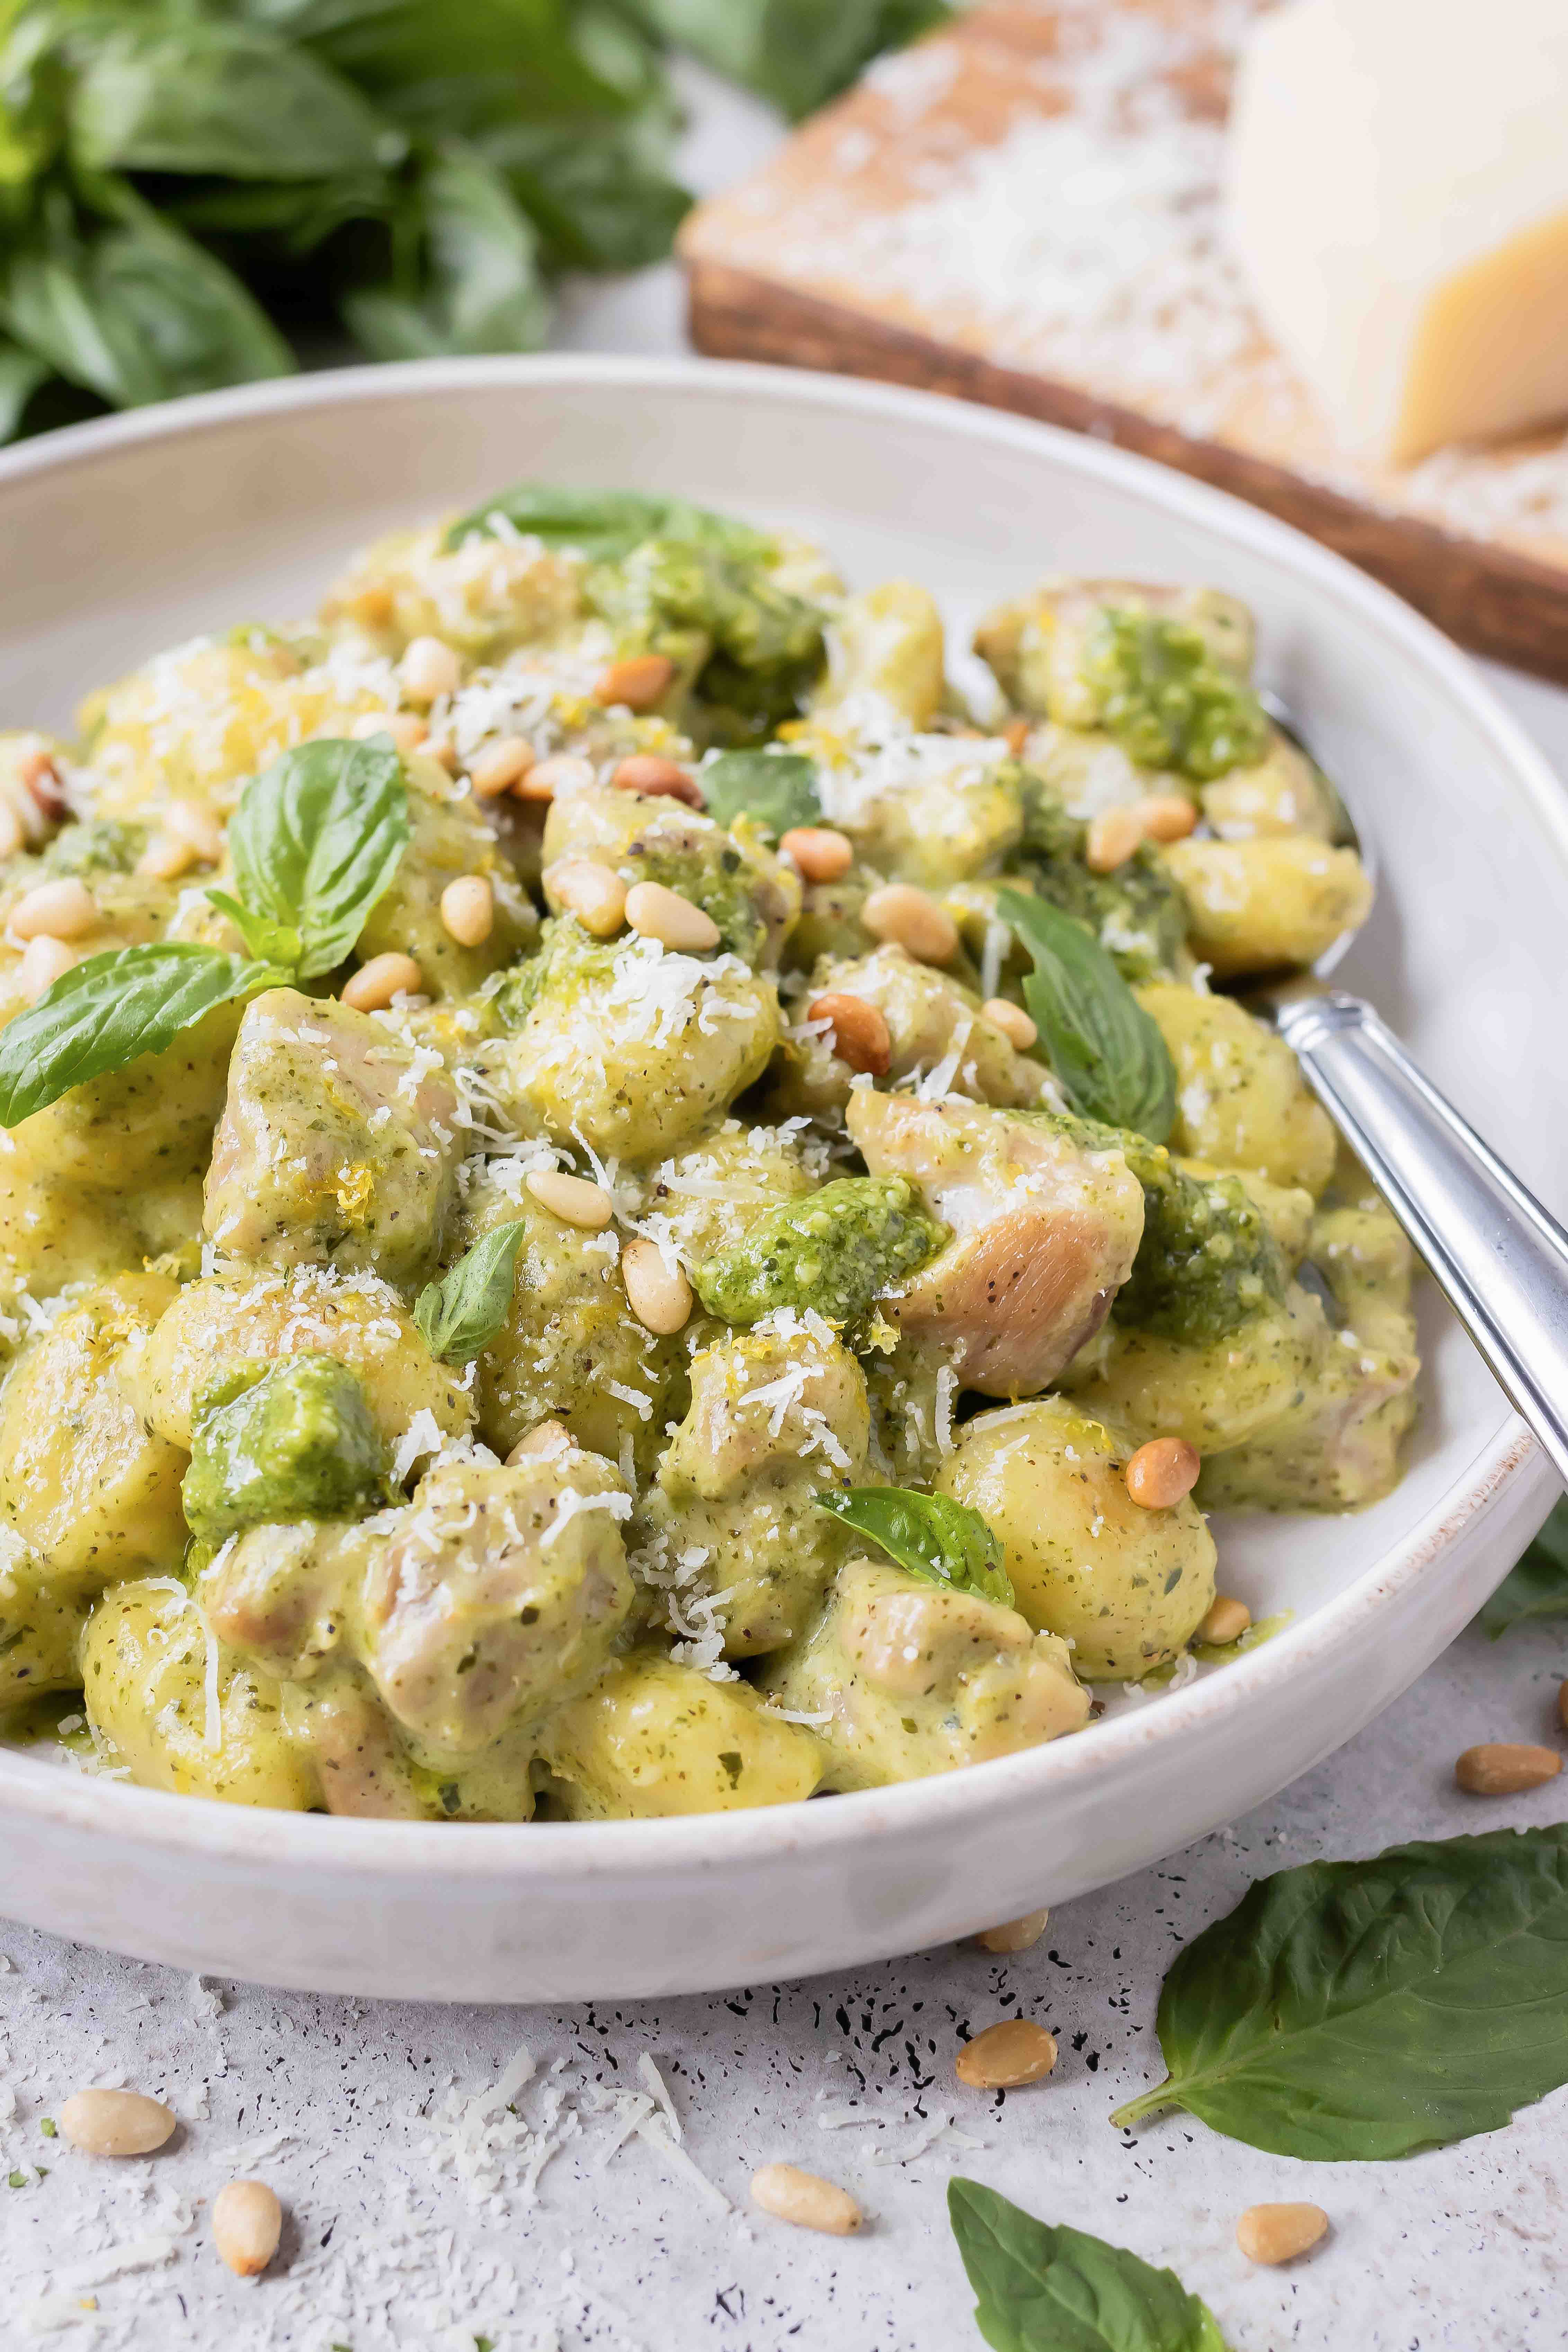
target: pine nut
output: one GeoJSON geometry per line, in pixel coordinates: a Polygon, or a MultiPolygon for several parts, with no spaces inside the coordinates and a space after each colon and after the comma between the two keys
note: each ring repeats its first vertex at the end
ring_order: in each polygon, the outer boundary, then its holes
{"type": "Polygon", "coordinates": [[[551,801],[559,794],[584,789],[596,782],[595,769],[590,760],[573,754],[556,753],[537,761],[523,771],[511,788],[516,797],[530,802],[551,801]]]}
{"type": "Polygon", "coordinates": [[[1120,806],[1103,811],[1089,821],[1085,845],[1085,860],[1091,871],[1103,875],[1114,871],[1134,854],[1143,837],[1143,824],[1134,807],[1120,806]]]}
{"type": "Polygon", "coordinates": [[[1321,2208],[1308,2202],[1255,2204],[1240,2216],[1237,2227],[1237,2242],[1245,2257],[1255,2263],[1273,2265],[1293,2261],[1321,2242],[1329,2228],[1329,2217],[1321,2208]]]}
{"type": "Polygon", "coordinates": [[[1195,1449],[1183,1438],[1162,1438],[1150,1441],[1137,1448],[1127,1463],[1124,1476],[1129,1494],[1133,1502],[1150,1510],[1173,1507],[1193,1489],[1200,1474],[1201,1459],[1195,1449]]]}
{"type": "Polygon", "coordinates": [[[683,1328],[690,1317],[694,1298],[690,1286],[679,1266],[670,1266],[655,1243],[643,1237],[627,1242],[622,1255],[622,1273],[628,1303],[638,1320],[653,1334],[668,1337],[683,1328]]]}
{"type": "Polygon", "coordinates": [[[847,992],[829,992],[813,1000],[806,1009],[807,1023],[826,1021],[832,1024],[832,1051],[855,1072],[881,1076],[889,1068],[891,1057],[891,1034],[881,1010],[868,1001],[847,992]]]}
{"type": "Polygon", "coordinates": [[[90,2088],[70,2095],[60,2109],[58,2128],[66,2140],[83,2152],[94,2156],[121,2157],[149,2154],[165,2144],[175,2128],[175,2116],[164,2104],[148,2095],[123,2089],[90,2088]]]}
{"type": "Polygon", "coordinates": [[[704,796],[694,774],[679,762],[658,754],[632,754],[619,761],[610,779],[615,787],[647,796],[670,796],[700,810],[705,804],[704,796]]]}
{"type": "Polygon", "coordinates": [[[159,832],[153,835],[136,866],[137,875],[150,878],[171,880],[186,872],[196,861],[196,854],[189,842],[177,839],[171,834],[159,832]]]}
{"type": "Polygon", "coordinates": [[[414,702],[428,704],[456,692],[461,681],[461,666],[457,653],[440,638],[427,635],[415,637],[407,646],[397,669],[403,690],[414,702]]]}
{"type": "Polygon", "coordinates": [[[1025,748],[1033,725],[1028,717],[1017,716],[1006,722],[999,732],[1014,757],[1019,756],[1025,748]]]}
{"type": "Polygon", "coordinates": [[[869,894],[860,917],[867,929],[884,941],[901,946],[916,960],[939,965],[948,962],[957,951],[959,932],[952,918],[927,892],[909,884],[887,884],[869,894]]]}
{"type": "Polygon", "coordinates": [[[22,758],[16,774],[16,780],[34,803],[37,813],[44,818],[62,814],[66,806],[64,789],[52,754],[39,747],[22,758]]]}
{"type": "Polygon", "coordinates": [[[1235,1642],[1248,1629],[1252,1622],[1247,1605],[1236,1597],[1218,1595],[1191,1637],[1194,1642],[1215,1646],[1224,1646],[1235,1642]]]}
{"type": "Polygon", "coordinates": [[[466,876],[451,882],[443,891],[439,903],[442,924],[448,933],[461,946],[476,947],[489,939],[494,925],[494,893],[490,882],[482,876],[466,876]]]}
{"type": "Polygon", "coordinates": [[[410,712],[370,712],[353,722],[350,732],[354,740],[368,740],[381,734],[389,737],[397,751],[404,756],[416,749],[426,741],[429,731],[426,721],[410,712]]]}
{"type": "Polygon", "coordinates": [[[455,743],[447,737],[429,739],[423,747],[426,756],[434,761],[450,776],[456,777],[461,763],[455,743]]]}
{"type": "Polygon", "coordinates": [[[282,2211],[278,2197],[268,2185],[257,2179],[236,2179],[226,2184],[215,2200],[212,2213],[213,2235],[218,2252],[229,2269],[243,2277],[256,2276],[267,2269],[276,2253],[281,2231],[282,2211]]]}
{"type": "Polygon", "coordinates": [[[843,877],[854,861],[854,845],[847,836],[835,828],[803,826],[787,829],[782,836],[779,848],[793,861],[807,883],[827,884],[843,877]]]}
{"type": "Polygon", "coordinates": [[[760,2168],[752,2178],[751,2194],[753,2203],[765,2212],[795,2225],[829,2234],[847,2235],[858,2231],[864,2218],[858,2203],[847,2192],[818,2176],[789,2164],[775,2163],[760,2168]]]}
{"type": "Polygon", "coordinates": [[[1560,1773],[1561,1759],[1554,1750],[1540,1745],[1513,1742],[1484,1743],[1468,1748],[1457,1759],[1454,1779],[1460,1789],[1483,1797],[1516,1794],[1542,1785],[1560,1773]]]}
{"type": "Polygon", "coordinates": [[[352,608],[354,617],[369,627],[384,625],[392,619],[395,608],[395,599],[391,588],[383,582],[363,586],[352,599],[352,608]]]}
{"type": "Polygon", "coordinates": [[[526,1189],[539,1204],[562,1222],[582,1230],[601,1231],[609,1225],[614,1209],[609,1194],[597,1183],[557,1171],[534,1171],[525,1177],[526,1189]]]}
{"type": "Polygon", "coordinates": [[[594,688],[595,698],[604,706],[621,706],[640,713],[653,708],[664,696],[675,676],[675,663],[667,656],[657,653],[626,657],[611,664],[599,677],[594,688]]]}
{"type": "Polygon", "coordinates": [[[24,992],[30,1001],[35,1001],[61,976],[80,960],[79,952],[62,941],[50,937],[40,937],[28,942],[23,952],[18,968],[20,982],[24,992]]]}
{"type": "Polygon", "coordinates": [[[89,888],[76,877],[42,883],[26,892],[10,909],[7,926],[13,936],[26,941],[43,936],[61,940],[76,939],[96,927],[100,919],[99,908],[89,888]]]}
{"type": "Polygon", "coordinates": [[[1050,2073],[1057,2063],[1058,2050],[1055,2039],[1047,2030],[1028,2019],[1007,2019],[984,2030],[962,2048],[955,2063],[957,2078],[970,2087],[990,2090],[1021,2087],[1041,2080],[1050,2073]]]}
{"type": "Polygon", "coordinates": [[[1048,1911],[1043,1908],[994,1928],[983,1931],[974,1937],[975,1944],[982,1949],[994,1954],[1015,1954],[1030,1948],[1040,1940],[1048,1921],[1048,1911]]]}
{"type": "Polygon", "coordinates": [[[521,1462],[536,1457],[552,1455],[560,1451],[569,1449],[573,1443],[570,1433],[563,1423],[552,1417],[541,1423],[518,1441],[506,1458],[507,1466],[514,1466],[521,1462]]]}
{"type": "Polygon", "coordinates": [[[473,792],[480,800],[498,797],[516,785],[537,762],[531,745],[521,735],[501,735],[480,748],[468,761],[468,773],[473,792]]]}
{"type": "Polygon", "coordinates": [[[419,964],[410,957],[394,950],[374,956],[353,976],[341,991],[341,1002],[351,1009],[368,1013],[387,1008],[397,995],[417,993],[422,987],[423,976],[419,964]]]}
{"type": "Polygon", "coordinates": [[[710,917],[692,901],[658,883],[640,882],[629,888],[626,901],[626,919],[639,935],[654,939],[671,950],[689,953],[707,952],[719,944],[721,933],[710,917]]]}
{"type": "Polygon", "coordinates": [[[1026,1012],[1008,1000],[993,998],[985,1001],[981,1009],[983,1016],[1002,1032],[1018,1052],[1027,1052],[1037,1041],[1038,1033],[1037,1024],[1026,1012]]]}
{"type": "Polygon", "coordinates": [[[590,859],[565,859],[551,868],[544,879],[549,895],[597,938],[608,938],[620,929],[626,915],[627,884],[613,870],[590,859]]]}
{"type": "Polygon", "coordinates": [[[1149,795],[1135,804],[1133,814],[1138,817],[1144,837],[1163,843],[1185,837],[1193,832],[1198,820],[1198,811],[1194,803],[1184,793],[1149,795]]]}
{"type": "Polygon", "coordinates": [[[225,844],[225,828],[209,808],[198,801],[182,796],[171,801],[162,814],[162,827],[177,839],[186,842],[203,863],[216,865],[223,857],[225,844]]]}

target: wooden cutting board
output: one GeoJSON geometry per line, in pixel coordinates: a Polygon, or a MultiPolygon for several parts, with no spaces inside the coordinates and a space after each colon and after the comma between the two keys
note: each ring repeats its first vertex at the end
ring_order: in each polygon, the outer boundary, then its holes
{"type": "Polygon", "coordinates": [[[1325,541],[1393,586],[1464,643],[1550,677],[1568,681],[1568,432],[1485,451],[1447,451],[1402,472],[1363,463],[1335,449],[1304,387],[1261,332],[1219,236],[1217,178],[1234,51],[1261,0],[991,0],[943,32],[876,65],[858,88],[804,127],[761,173],[695,211],[681,234],[693,338],[700,351],[876,377],[955,394],[1111,439],[1244,496],[1325,541]]]}

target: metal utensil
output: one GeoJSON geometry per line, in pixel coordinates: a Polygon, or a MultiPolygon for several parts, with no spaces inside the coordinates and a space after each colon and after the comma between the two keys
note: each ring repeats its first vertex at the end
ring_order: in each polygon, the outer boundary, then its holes
{"type": "MultiPolygon", "coordinates": [[[[1568,1234],[1423,1074],[1371,1004],[1349,993],[1323,986],[1356,936],[1354,928],[1337,939],[1308,975],[1252,988],[1244,997],[1249,1009],[1269,1021],[1296,1055],[1308,1082],[1336,1121],[1471,1337],[1496,1379],[1568,1485],[1568,1234]]],[[[1348,835],[1376,880],[1373,860],[1355,824],[1352,805],[1342,802],[1348,835]]],[[[1264,702],[1284,732],[1308,751],[1289,713],[1270,695],[1264,702]]]]}

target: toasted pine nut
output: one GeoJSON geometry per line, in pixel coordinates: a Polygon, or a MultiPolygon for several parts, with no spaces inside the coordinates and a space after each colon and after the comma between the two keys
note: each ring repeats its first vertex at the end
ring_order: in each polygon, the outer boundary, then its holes
{"type": "Polygon", "coordinates": [[[494,922],[494,894],[491,883],[483,876],[466,876],[453,881],[443,890],[439,904],[443,927],[458,944],[468,947],[479,946],[490,936],[494,922]]]}
{"type": "Polygon", "coordinates": [[[74,2094],[64,2102],[58,2116],[59,2133],[74,2147],[89,2155],[117,2157],[145,2155],[162,2147],[174,2133],[176,2118],[164,2104],[148,2095],[124,2089],[91,2088],[74,2094]]]}
{"type": "Polygon", "coordinates": [[[845,2190],[816,2175],[788,2164],[775,2163],[760,2168],[752,2178],[751,2195],[754,2204],[775,2218],[827,2234],[847,2235],[858,2231],[864,2219],[859,2204],[845,2190]]]}
{"type": "Polygon", "coordinates": [[[523,771],[511,788],[516,797],[527,801],[552,801],[557,794],[586,788],[596,782],[595,770],[591,761],[574,754],[556,753],[538,761],[523,771]]]}
{"type": "Polygon", "coordinates": [[[243,2277],[256,2276],[267,2269],[276,2253],[281,2231],[282,2211],[278,2197],[267,2184],[256,2179],[235,2179],[226,2184],[215,2200],[212,2213],[213,2236],[220,2257],[232,2271],[243,2277]]]}
{"type": "Polygon", "coordinates": [[[1105,874],[1116,870],[1136,851],[1143,837],[1142,823],[1134,807],[1122,805],[1103,811],[1089,821],[1085,845],[1085,860],[1091,871],[1105,874]]]}
{"type": "Polygon", "coordinates": [[[1017,1051],[1028,1051],[1037,1042],[1037,1025],[1027,1013],[1008,1000],[993,997],[985,1001],[981,1009],[984,1017],[1003,1032],[1017,1051]]]}
{"type": "Polygon", "coordinates": [[[369,627],[382,626],[392,618],[395,608],[395,598],[391,589],[385,583],[373,583],[362,587],[347,601],[354,617],[369,627]]]}
{"type": "Polygon", "coordinates": [[[641,753],[626,756],[616,765],[610,779],[615,787],[649,796],[669,796],[698,809],[704,807],[704,796],[698,781],[689,769],[677,761],[660,755],[641,753]]]}
{"type": "Polygon", "coordinates": [[[440,638],[429,635],[414,637],[405,649],[397,669],[404,692],[415,702],[428,704],[455,693],[461,681],[461,664],[456,652],[440,638]]]}
{"type": "Polygon", "coordinates": [[[430,738],[423,747],[426,755],[436,761],[448,775],[456,777],[461,763],[456,746],[449,737],[430,738]]]}
{"type": "Polygon", "coordinates": [[[1219,1647],[1233,1643],[1251,1625],[1250,1611],[1246,1603],[1232,1596],[1218,1595],[1194,1632],[1193,1641],[1219,1647]]]}
{"type": "Polygon", "coordinates": [[[614,1208],[609,1195],[599,1184],[558,1171],[543,1170],[531,1172],[525,1178],[526,1187],[535,1201],[550,1213],[567,1224],[587,1231],[603,1231],[611,1222],[614,1208]]]}
{"type": "Polygon", "coordinates": [[[1560,1773],[1561,1759],[1556,1751],[1544,1746],[1515,1742],[1500,1742],[1477,1745],[1461,1753],[1455,1764],[1455,1780],[1459,1788],[1470,1793],[1485,1796],[1510,1795],[1539,1787],[1560,1773]]]}
{"type": "Polygon", "coordinates": [[[352,1009],[368,1013],[386,1008],[398,994],[416,994],[422,987],[423,975],[416,961],[403,953],[390,951],[374,957],[351,978],[341,992],[341,1002],[352,1009]]]}
{"type": "Polygon", "coordinates": [[[96,927],[100,918],[96,901],[82,881],[73,877],[42,883],[28,890],[11,908],[6,926],[14,937],[25,940],[44,937],[64,940],[77,938],[96,927]]]}
{"type": "Polygon", "coordinates": [[[1048,1922],[1048,1911],[1043,1908],[981,1933],[973,1939],[980,1948],[994,1954],[1012,1954],[1029,1949],[1039,1941],[1048,1922]]]}
{"type": "Polygon", "coordinates": [[[521,1461],[539,1456],[547,1456],[570,1447],[573,1442],[566,1425],[558,1419],[551,1418],[541,1423],[519,1440],[506,1458],[507,1465],[513,1466],[521,1461]]]}
{"type": "Polygon", "coordinates": [[[624,658],[611,664],[597,679],[594,690],[595,699],[605,706],[622,706],[641,713],[654,707],[667,691],[675,675],[675,663],[664,655],[647,654],[624,658]]]}
{"type": "Polygon", "coordinates": [[[424,743],[428,734],[426,722],[411,712],[367,712],[353,721],[349,733],[356,740],[366,740],[384,734],[390,738],[396,751],[405,756],[424,743]]]}
{"type": "Polygon", "coordinates": [[[1201,1459],[1195,1449],[1184,1439],[1170,1437],[1152,1440],[1138,1447],[1126,1464],[1125,1481],[1131,1501],[1148,1509],[1171,1507],[1194,1489],[1201,1469],[1201,1459]]]}
{"type": "Polygon", "coordinates": [[[195,799],[182,797],[172,800],[162,814],[162,827],[175,837],[189,844],[201,862],[216,865],[224,856],[225,828],[209,808],[195,799]]]}
{"type": "Polygon", "coordinates": [[[481,799],[494,798],[510,790],[536,764],[536,756],[531,744],[521,735],[502,735],[483,745],[469,760],[468,773],[474,795],[481,799]]]}
{"type": "Polygon", "coordinates": [[[16,780],[33,801],[38,814],[47,817],[60,814],[66,807],[65,792],[53,755],[40,747],[23,756],[16,772],[16,780]]]}
{"type": "Polygon", "coordinates": [[[629,1240],[622,1253],[622,1275],[628,1302],[638,1320],[653,1334],[668,1337],[682,1329],[689,1318],[694,1299],[691,1287],[679,1265],[669,1266],[657,1244],[647,1238],[629,1240]]]}
{"type": "Polygon", "coordinates": [[[1256,2204],[1240,2215],[1237,2227],[1237,2240],[1243,2255],[1255,2263],[1273,2265],[1293,2261],[1321,2242],[1329,2228],[1329,2217],[1322,2209],[1307,2201],[1256,2204]]]}
{"type": "Polygon", "coordinates": [[[919,961],[940,965],[951,961],[959,944],[957,928],[951,916],[927,892],[912,885],[897,883],[883,886],[868,895],[860,917],[866,928],[878,939],[900,946],[919,961]]]}
{"type": "Polygon", "coordinates": [[[153,835],[136,866],[137,873],[144,877],[164,880],[175,879],[196,863],[196,853],[188,841],[177,839],[170,833],[157,832],[153,835]]]}
{"type": "Polygon", "coordinates": [[[854,861],[854,845],[844,833],[830,827],[802,826],[786,829],[780,841],[780,849],[791,858],[807,883],[826,884],[841,878],[854,861]]]}
{"type": "Polygon", "coordinates": [[[52,937],[42,936],[28,942],[23,952],[18,968],[21,988],[30,1001],[36,1001],[57,980],[80,960],[79,951],[52,937]]]}
{"type": "Polygon", "coordinates": [[[891,1038],[888,1024],[879,1008],[867,1000],[847,992],[829,992],[813,1000],[806,1008],[807,1023],[826,1021],[832,1023],[833,1052],[854,1071],[881,1076],[890,1067],[891,1038]]]}
{"type": "Polygon", "coordinates": [[[1139,818],[1143,836],[1163,843],[1185,837],[1193,832],[1198,820],[1198,812],[1194,803],[1184,793],[1150,795],[1134,804],[1133,814],[1139,818]]]}
{"type": "Polygon", "coordinates": [[[549,894],[596,938],[608,938],[620,929],[626,915],[627,884],[610,868],[588,858],[567,858],[552,867],[544,878],[549,894]]]}
{"type": "Polygon", "coordinates": [[[1023,751],[1032,729],[1032,723],[1026,716],[1016,716],[1006,722],[1000,731],[1011,752],[1016,758],[1023,751]]]}
{"type": "Polygon", "coordinates": [[[720,928],[703,909],[683,896],[656,882],[640,882],[627,890],[625,918],[640,936],[655,939],[669,950],[688,953],[706,952],[720,944],[720,928]]]}
{"type": "Polygon", "coordinates": [[[984,2030],[962,2048],[954,2065],[959,2081],[979,2089],[1016,2088],[1039,2081],[1050,2073],[1057,2063],[1058,2048],[1054,2036],[1036,2022],[1021,2018],[1005,2020],[984,2030]]]}

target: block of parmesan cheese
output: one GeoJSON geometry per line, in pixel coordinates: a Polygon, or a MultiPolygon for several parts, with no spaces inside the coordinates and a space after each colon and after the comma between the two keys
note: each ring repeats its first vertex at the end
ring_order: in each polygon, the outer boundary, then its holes
{"type": "Polygon", "coordinates": [[[1447,442],[1486,440],[1568,415],[1568,0],[1293,0],[1258,20],[1242,57],[1229,136],[1227,226],[1266,326],[1315,392],[1342,446],[1361,455],[1405,464],[1447,442]]]}

